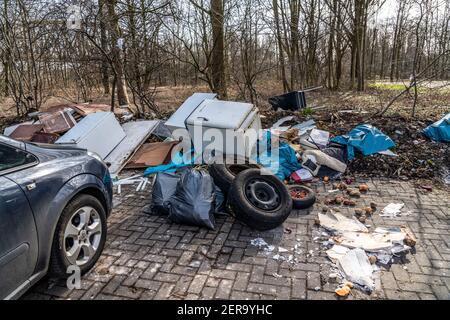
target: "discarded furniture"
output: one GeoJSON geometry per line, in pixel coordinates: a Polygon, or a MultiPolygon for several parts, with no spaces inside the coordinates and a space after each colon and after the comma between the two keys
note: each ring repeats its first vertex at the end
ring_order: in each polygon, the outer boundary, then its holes
{"type": "Polygon", "coordinates": [[[124,131],[112,112],[99,112],[97,113],[90,114],[84,118],[74,127],[59,139],[55,142],[58,144],[70,144],[97,153],[104,160],[126,136],[124,131]]]}
{"type": "Polygon", "coordinates": [[[172,132],[178,129],[187,129],[186,125],[186,121],[190,116],[198,107],[202,102],[208,99],[211,100],[215,99],[217,96],[217,94],[211,93],[196,93],[188,98],[177,110],[169,119],[165,124],[172,132]]]}

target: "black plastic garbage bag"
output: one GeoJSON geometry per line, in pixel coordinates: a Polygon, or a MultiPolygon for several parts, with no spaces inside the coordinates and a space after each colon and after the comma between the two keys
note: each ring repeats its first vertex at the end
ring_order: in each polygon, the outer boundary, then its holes
{"type": "Polygon", "coordinates": [[[213,230],[215,229],[215,224],[214,213],[216,209],[215,194],[215,186],[212,177],[205,171],[201,170],[191,169],[183,172],[177,186],[177,190],[169,202],[169,214],[168,218],[175,223],[183,224],[206,227],[213,230]]]}
{"type": "Polygon", "coordinates": [[[219,187],[215,186],[215,213],[221,215],[227,215],[226,204],[226,197],[219,187]]]}
{"type": "Polygon", "coordinates": [[[152,212],[159,214],[169,214],[169,201],[176,191],[178,183],[181,178],[181,174],[171,173],[157,173],[155,181],[153,188],[152,197],[152,212]]]}

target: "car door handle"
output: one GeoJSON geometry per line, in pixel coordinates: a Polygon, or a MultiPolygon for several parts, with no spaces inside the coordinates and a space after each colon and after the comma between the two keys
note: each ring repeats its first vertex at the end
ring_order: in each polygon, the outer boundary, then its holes
{"type": "Polygon", "coordinates": [[[31,191],[35,189],[36,189],[36,183],[34,182],[32,183],[31,183],[27,185],[26,184],[26,189],[29,191],[31,191]]]}

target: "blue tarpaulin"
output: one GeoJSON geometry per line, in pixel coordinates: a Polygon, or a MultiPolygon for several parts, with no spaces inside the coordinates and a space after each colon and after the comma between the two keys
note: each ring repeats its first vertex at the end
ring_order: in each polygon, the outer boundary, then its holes
{"type": "Polygon", "coordinates": [[[295,150],[288,144],[283,142],[280,142],[277,152],[273,152],[271,149],[271,132],[267,130],[267,150],[264,152],[260,152],[257,161],[258,163],[266,168],[283,181],[289,178],[293,172],[301,169],[302,167],[297,158],[295,150]]]}
{"type": "MultiPolygon", "coordinates": [[[[292,173],[302,168],[296,156],[296,152],[289,144],[281,142],[277,150],[271,150],[271,132],[267,130],[267,149],[258,156],[255,160],[260,164],[282,180],[289,178],[292,173]]],[[[153,174],[164,172],[169,173],[174,173],[179,169],[197,164],[194,154],[194,149],[192,149],[190,159],[188,159],[187,154],[183,156],[181,152],[176,155],[170,164],[153,167],[149,167],[144,173],[144,176],[149,176],[153,174]]]]}
{"type": "Polygon", "coordinates": [[[144,176],[147,177],[153,174],[165,172],[168,173],[174,173],[179,169],[189,166],[193,166],[195,162],[195,159],[192,155],[190,160],[180,152],[179,152],[170,163],[166,165],[162,165],[154,167],[150,167],[144,172],[144,176]]]}
{"type": "Polygon", "coordinates": [[[388,136],[384,134],[378,129],[370,125],[365,124],[357,127],[352,130],[346,135],[336,137],[331,141],[347,146],[348,158],[349,162],[355,158],[355,149],[362,153],[363,155],[367,156],[378,153],[378,152],[385,151],[393,147],[395,147],[395,143],[388,136]]]}
{"type": "Polygon", "coordinates": [[[434,141],[439,142],[450,142],[450,113],[449,113],[442,119],[430,126],[423,130],[423,133],[429,138],[434,141]]]}

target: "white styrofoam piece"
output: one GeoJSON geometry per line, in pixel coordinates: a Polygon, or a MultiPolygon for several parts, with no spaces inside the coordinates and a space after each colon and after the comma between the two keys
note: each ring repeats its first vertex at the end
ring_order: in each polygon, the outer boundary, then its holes
{"type": "Polygon", "coordinates": [[[118,174],[125,165],[127,160],[129,160],[135,153],[138,149],[149,137],[157,127],[160,121],[139,121],[135,122],[131,122],[125,123],[122,127],[126,135],[125,140],[124,138],[106,158],[105,162],[112,164],[109,168],[110,173],[114,175],[118,174]]]}
{"type": "Polygon", "coordinates": [[[83,148],[96,153],[104,160],[126,136],[124,131],[115,117],[114,113],[110,112],[99,112],[97,113],[89,114],[63,136],[56,141],[56,144],[73,144],[80,148],[83,148]]]}
{"type": "Polygon", "coordinates": [[[177,129],[186,129],[185,121],[196,109],[202,102],[208,99],[212,100],[216,98],[218,94],[210,93],[196,93],[185,101],[169,119],[165,124],[172,132],[177,129]]]}

